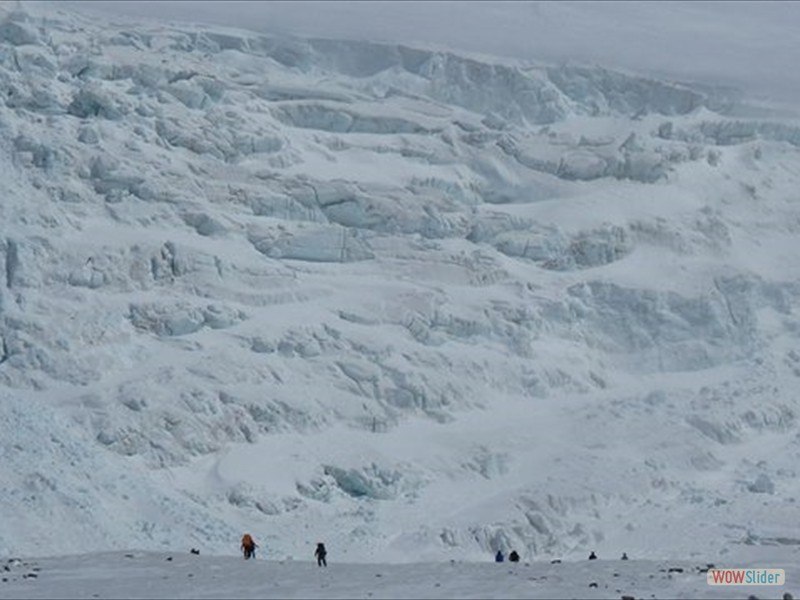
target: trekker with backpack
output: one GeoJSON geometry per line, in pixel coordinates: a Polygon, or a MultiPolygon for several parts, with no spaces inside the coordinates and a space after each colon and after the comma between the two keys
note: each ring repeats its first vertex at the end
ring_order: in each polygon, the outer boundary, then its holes
{"type": "Polygon", "coordinates": [[[241,548],[244,555],[244,559],[255,558],[255,550],[258,546],[255,542],[250,534],[246,533],[242,538],[241,544],[241,548]]]}
{"type": "Polygon", "coordinates": [[[327,567],[326,557],[327,553],[324,543],[320,542],[317,545],[314,555],[317,559],[318,566],[323,566],[327,567]]]}

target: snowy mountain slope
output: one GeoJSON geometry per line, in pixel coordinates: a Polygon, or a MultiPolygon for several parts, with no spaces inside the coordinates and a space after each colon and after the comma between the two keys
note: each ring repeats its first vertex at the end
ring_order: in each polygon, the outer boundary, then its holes
{"type": "Polygon", "coordinates": [[[254,4],[240,1],[235,7],[205,2],[187,7],[184,2],[161,0],[157,5],[101,0],[59,0],[59,6],[116,16],[126,14],[139,19],[149,18],[156,22],[185,20],[252,29],[271,34],[289,33],[299,36],[381,41],[440,50],[455,48],[497,56],[521,57],[558,63],[578,60],[631,69],[664,79],[722,83],[741,88],[751,96],[770,98],[771,110],[781,97],[789,110],[794,109],[800,82],[793,74],[800,55],[794,39],[800,13],[793,3],[760,4],[736,2],[714,3],[677,0],[657,5],[644,3],[518,2],[475,1],[468,4],[448,2],[408,5],[400,3],[378,4],[340,2],[318,3],[311,14],[304,6],[287,3],[254,4]]]}
{"type": "Polygon", "coordinates": [[[352,560],[408,561],[423,558],[484,557],[498,548],[518,548],[526,558],[628,552],[650,558],[736,555],[740,544],[797,545],[797,392],[800,373],[798,244],[799,123],[731,116],[747,112],[724,95],[600,68],[532,66],[447,52],[347,41],[279,39],[231,29],[112,23],[52,11],[9,14],[0,28],[0,87],[3,91],[0,226],[0,381],[2,385],[2,507],[11,518],[0,529],[0,553],[32,554],[43,535],[51,552],[196,546],[231,554],[243,529],[262,539],[269,557],[302,556],[316,539],[324,539],[352,560]]]}

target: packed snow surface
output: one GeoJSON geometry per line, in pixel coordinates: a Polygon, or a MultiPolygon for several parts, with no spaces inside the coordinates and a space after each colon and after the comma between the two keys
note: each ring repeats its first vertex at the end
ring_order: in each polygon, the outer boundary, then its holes
{"type": "MultiPolygon", "coordinates": [[[[12,560],[3,576],[8,580],[1,589],[12,598],[60,598],[81,599],[104,598],[348,598],[645,598],[712,598],[781,597],[791,586],[709,586],[706,573],[710,564],[685,561],[619,560],[531,563],[480,563],[448,562],[393,564],[330,564],[327,568],[305,561],[270,561],[176,553],[117,552],[44,559],[12,560]]],[[[741,567],[762,567],[766,560],[773,568],[783,568],[788,579],[798,580],[797,552],[793,551],[790,560],[778,553],[757,549],[741,567]]]]}
{"type": "MultiPolygon", "coordinates": [[[[275,37],[224,28],[108,22],[52,10],[5,12],[0,31],[0,556],[37,556],[131,549],[235,555],[242,532],[251,531],[270,560],[304,556],[321,539],[345,562],[366,562],[483,561],[497,550],[518,550],[525,561],[629,554],[643,560],[745,561],[754,547],[768,546],[794,559],[800,543],[798,458],[800,399],[800,123],[712,85],[691,86],[598,67],[539,65],[401,45],[275,37]]],[[[286,566],[285,578],[303,580],[304,566],[286,566]]]]}

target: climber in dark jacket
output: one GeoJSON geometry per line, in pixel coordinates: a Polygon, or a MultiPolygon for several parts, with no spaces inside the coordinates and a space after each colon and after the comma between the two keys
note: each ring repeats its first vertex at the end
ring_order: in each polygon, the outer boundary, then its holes
{"type": "Polygon", "coordinates": [[[518,562],[520,561],[520,557],[518,553],[514,550],[512,550],[508,557],[510,562],[518,562]]]}
{"type": "Polygon", "coordinates": [[[501,563],[499,562],[504,562],[504,556],[501,550],[498,550],[495,556],[495,562],[501,563]]]}
{"type": "Polygon", "coordinates": [[[327,553],[324,543],[320,542],[317,545],[314,555],[317,559],[318,566],[323,566],[327,567],[326,557],[327,553]]]}

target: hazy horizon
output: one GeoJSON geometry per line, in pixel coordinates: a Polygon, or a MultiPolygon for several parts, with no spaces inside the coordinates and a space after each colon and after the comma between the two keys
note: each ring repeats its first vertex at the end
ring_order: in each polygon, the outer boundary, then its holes
{"type": "Polygon", "coordinates": [[[56,9],[72,9],[141,18],[200,23],[243,28],[259,32],[314,37],[365,39],[381,42],[435,44],[474,52],[549,62],[577,61],[588,62],[667,77],[740,87],[752,95],[792,102],[800,90],[795,64],[800,63],[800,45],[795,43],[793,33],[800,25],[800,3],[767,2],[711,2],[691,1],[659,2],[397,2],[245,2],[230,0],[220,2],[166,1],[153,2],[65,0],[54,3],[45,1],[23,2],[23,6],[55,4],[56,9]]]}

